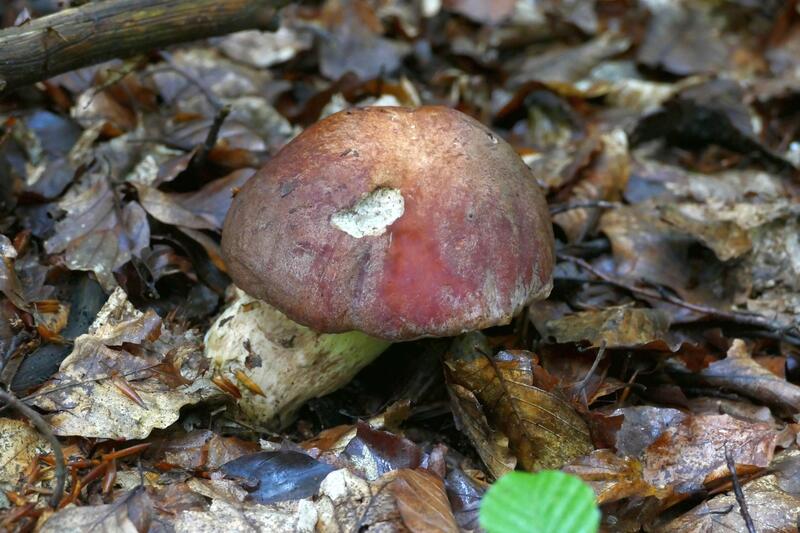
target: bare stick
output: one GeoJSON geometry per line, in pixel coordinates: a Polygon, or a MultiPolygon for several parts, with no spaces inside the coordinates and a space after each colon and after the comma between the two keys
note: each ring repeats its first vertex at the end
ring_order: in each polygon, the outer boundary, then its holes
{"type": "Polygon", "coordinates": [[[742,488],[737,475],[734,461],[732,456],[726,445],[725,448],[725,453],[726,463],[732,477],[732,482],[735,498],[739,506],[740,513],[746,525],[748,533],[757,533],[753,520],[749,513],[747,505],[742,488]]]}
{"type": "Polygon", "coordinates": [[[106,0],[89,3],[77,8],[66,9],[19,26],[0,30],[0,94],[19,87],[44,80],[58,74],[116,58],[129,57],[169,45],[249,29],[270,29],[273,25],[275,10],[287,3],[287,0],[137,0],[106,0]]]}
{"type": "Polygon", "coordinates": [[[50,505],[55,509],[57,508],[63,495],[67,472],[62,449],[49,424],[35,411],[11,393],[0,389],[0,400],[16,409],[17,411],[29,419],[49,443],[53,451],[55,462],[55,474],[56,482],[50,500],[50,505]]]}

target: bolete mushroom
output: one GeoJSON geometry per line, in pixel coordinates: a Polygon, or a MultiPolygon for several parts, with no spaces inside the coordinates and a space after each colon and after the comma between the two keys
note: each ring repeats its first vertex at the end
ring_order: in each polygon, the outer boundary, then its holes
{"type": "Polygon", "coordinates": [[[508,144],[474,119],[447,107],[427,106],[414,109],[391,107],[356,108],[333,114],[303,131],[249,180],[234,199],[223,228],[222,248],[231,278],[249,297],[240,293],[237,306],[263,305],[259,320],[280,317],[280,325],[236,324],[235,319],[248,313],[222,314],[206,339],[210,357],[228,375],[246,369],[256,383],[266,376],[265,397],[247,396],[244,408],[262,422],[278,417],[283,424],[303,401],[342,385],[383,350],[389,342],[450,335],[507,323],[526,305],[549,294],[554,261],[552,228],[547,206],[530,170],[508,144]],[[249,329],[272,340],[276,350],[243,346],[249,329]],[[302,364],[292,375],[283,374],[287,352],[302,364]],[[248,353],[260,357],[260,370],[246,363],[248,353]]]}

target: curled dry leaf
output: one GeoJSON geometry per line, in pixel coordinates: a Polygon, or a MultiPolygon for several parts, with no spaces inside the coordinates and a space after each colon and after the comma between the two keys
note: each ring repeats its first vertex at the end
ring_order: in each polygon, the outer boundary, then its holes
{"type": "Polygon", "coordinates": [[[451,383],[448,387],[450,395],[450,402],[457,428],[467,435],[489,471],[494,477],[498,478],[516,467],[517,460],[509,449],[509,442],[507,436],[491,427],[484,413],[483,408],[473,392],[455,383],[451,383]]]}
{"type": "Polygon", "coordinates": [[[405,526],[413,533],[457,533],[459,529],[446,494],[444,484],[441,479],[429,471],[422,469],[401,469],[396,472],[396,477],[388,486],[396,498],[397,506],[405,526]]]}
{"type": "MultiPolygon", "coordinates": [[[[774,374],[754,360],[751,356],[744,341],[740,339],[735,339],[728,351],[725,359],[711,363],[708,367],[697,374],[689,374],[682,370],[681,375],[686,377],[693,381],[697,381],[713,387],[721,387],[743,395],[788,413],[795,413],[800,411],[800,387],[789,382],[774,374]]],[[[673,366],[680,364],[675,361],[670,361],[673,366]]]]}
{"type": "Polygon", "coordinates": [[[467,335],[456,341],[457,345],[448,353],[446,364],[448,383],[459,385],[473,392],[483,407],[489,422],[508,435],[510,446],[522,467],[528,470],[547,468],[558,468],[575,458],[589,453],[592,449],[588,428],[584,421],[554,387],[554,379],[536,363],[534,354],[523,351],[503,351],[494,356],[484,355],[490,353],[479,345],[483,342],[475,335],[467,335]]]}

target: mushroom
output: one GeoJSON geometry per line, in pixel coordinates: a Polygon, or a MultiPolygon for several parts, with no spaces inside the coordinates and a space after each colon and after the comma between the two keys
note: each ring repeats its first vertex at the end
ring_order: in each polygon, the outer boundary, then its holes
{"type": "Polygon", "coordinates": [[[357,108],[336,113],[309,127],[271,159],[237,194],[226,217],[222,237],[222,250],[232,279],[241,290],[234,305],[239,310],[256,304],[261,310],[248,319],[245,312],[224,312],[207,335],[207,353],[223,373],[266,384],[262,396],[246,393],[241,405],[250,416],[262,422],[287,423],[301,403],[343,385],[392,342],[453,335],[507,323],[528,303],[548,296],[552,285],[553,235],[547,206],[530,170],[509,145],[476,120],[439,105],[416,108],[382,107],[357,108]],[[257,348],[244,340],[251,332],[268,340],[257,348]]]}

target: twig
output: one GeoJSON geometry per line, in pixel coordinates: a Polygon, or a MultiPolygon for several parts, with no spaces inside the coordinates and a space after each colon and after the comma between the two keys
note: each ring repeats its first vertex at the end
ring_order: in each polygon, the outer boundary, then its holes
{"type": "Polygon", "coordinates": [[[591,200],[589,201],[585,201],[570,203],[555,204],[550,207],[550,214],[553,215],[572,210],[590,208],[618,208],[622,206],[622,203],[602,200],[591,200]]]}
{"type": "Polygon", "coordinates": [[[606,343],[605,338],[601,343],[595,358],[592,365],[586,375],[576,385],[577,390],[583,391],[590,378],[596,371],[605,353],[606,347],[606,343]]]}
{"type": "Polygon", "coordinates": [[[608,284],[648,298],[662,301],[700,313],[718,319],[738,324],[756,327],[779,334],[780,338],[796,346],[800,346],[800,337],[790,333],[784,328],[777,327],[764,317],[756,315],[732,311],[726,311],[713,307],[687,302],[662,290],[654,290],[641,287],[609,275],[597,269],[586,261],[580,258],[563,254],[557,252],[557,258],[562,261],[570,262],[582,268],[608,284]]]}
{"type": "Polygon", "coordinates": [[[747,505],[740,482],[737,475],[734,461],[726,443],[725,448],[725,457],[727,466],[731,474],[733,488],[736,500],[739,506],[740,513],[746,525],[748,533],[757,533],[752,518],[749,513],[747,505]]]}
{"type": "Polygon", "coordinates": [[[205,141],[198,151],[193,164],[197,167],[202,166],[205,161],[208,154],[214,147],[216,144],[221,127],[231,110],[230,105],[225,105],[219,109],[207,134],[205,141]]]}
{"type": "Polygon", "coordinates": [[[23,415],[29,419],[49,443],[53,451],[55,462],[55,474],[56,482],[50,500],[50,506],[55,509],[57,508],[63,495],[67,472],[62,449],[49,424],[35,411],[20,400],[13,394],[0,388],[0,400],[11,406],[23,415]]]}

